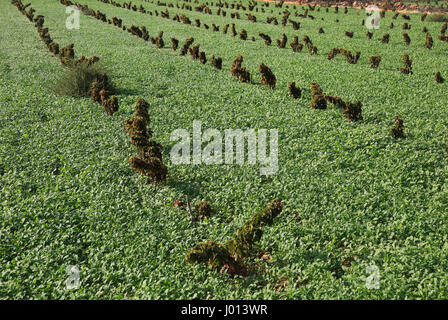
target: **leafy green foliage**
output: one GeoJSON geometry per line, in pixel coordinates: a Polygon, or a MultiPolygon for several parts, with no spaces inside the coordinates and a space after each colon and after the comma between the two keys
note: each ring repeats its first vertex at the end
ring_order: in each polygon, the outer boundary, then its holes
{"type": "MultiPolygon", "coordinates": [[[[0,234],[1,296],[10,299],[416,299],[446,299],[448,283],[447,223],[447,155],[445,148],[448,120],[445,85],[434,82],[434,72],[447,73],[446,43],[435,40],[432,51],[424,47],[425,35],[419,14],[411,14],[412,28],[408,33],[413,40],[408,48],[402,40],[401,28],[388,29],[393,13],[388,12],[371,41],[367,41],[354,8],[346,15],[338,13],[339,23],[335,23],[334,9],[313,12],[317,19],[303,18],[299,32],[288,26],[265,24],[266,18],[284,10],[271,6],[257,14],[257,24],[243,18],[234,21],[239,31],[243,27],[256,42],[243,42],[238,38],[156,16],[157,3],[135,1],[137,12],[93,0],[77,0],[112,17],[120,17],[124,26],[145,25],[152,36],[164,29],[166,40],[173,36],[181,41],[178,51],[159,49],[124,30],[89,17],[81,17],[81,31],[66,30],[60,20],[64,10],[56,1],[32,0],[32,6],[46,17],[45,25],[61,47],[74,42],[77,55],[98,55],[114,77],[121,109],[111,118],[88,99],[53,95],[44,88],[55,82],[65,69],[41,41],[33,24],[7,1],[0,1],[2,45],[0,51],[0,214],[2,221],[0,234]],[[126,160],[136,152],[123,133],[122,118],[132,117],[136,100],[143,96],[151,106],[152,138],[169,148],[171,132],[179,128],[191,129],[193,119],[202,120],[205,128],[268,128],[279,129],[279,172],[270,178],[260,177],[258,166],[174,165],[166,161],[170,174],[165,184],[156,187],[141,184],[126,160]],[[244,279],[212,272],[201,265],[184,263],[186,251],[209,238],[224,245],[247,220],[271,198],[283,198],[285,207],[273,226],[264,231],[249,264],[260,268],[244,279]],[[319,82],[326,91],[350,101],[362,100],[363,122],[346,122],[339,109],[329,108],[324,113],[309,109],[309,82],[319,82]],[[244,66],[255,71],[261,61],[275,70],[277,90],[239,83],[229,73],[232,62],[239,52],[244,58],[244,66]],[[311,35],[322,56],[267,47],[257,33],[265,33],[274,38],[311,35]],[[202,50],[222,59],[222,72],[178,55],[184,41],[194,35],[202,50]],[[192,224],[188,216],[170,203],[188,195],[193,204],[208,199],[218,213],[203,221],[192,224]],[[325,59],[332,47],[363,51],[355,66],[325,59]],[[65,290],[66,265],[79,265],[81,282],[79,290],[65,290]],[[406,140],[396,140],[388,136],[394,115],[401,114],[406,122],[406,140]],[[365,288],[366,267],[377,264],[381,277],[379,290],[365,288]],[[406,77],[396,71],[406,50],[413,60],[413,77],[406,77]],[[302,98],[294,101],[286,93],[287,85],[293,78],[302,91],[302,98]],[[381,55],[381,70],[370,69],[369,56],[381,55]],[[389,46],[374,40],[385,32],[391,34],[389,46]],[[283,291],[276,290],[283,278],[289,286],[283,291]],[[352,40],[343,36],[345,30],[356,31],[352,40]],[[141,2],[148,14],[137,13],[141,2]],[[319,26],[324,27],[326,34],[316,34],[319,26]]],[[[190,18],[224,27],[231,15],[219,16],[169,8],[170,14],[185,12],[190,18]]],[[[439,35],[442,23],[424,21],[429,33],[439,35]]],[[[254,83],[260,83],[260,76],[254,73],[254,83]]]]}

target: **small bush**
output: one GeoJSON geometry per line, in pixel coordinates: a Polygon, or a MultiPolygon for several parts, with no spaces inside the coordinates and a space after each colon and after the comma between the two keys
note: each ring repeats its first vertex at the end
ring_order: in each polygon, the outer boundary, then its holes
{"type": "Polygon", "coordinates": [[[247,31],[244,29],[242,29],[240,33],[240,39],[243,40],[247,40],[247,31]]]}
{"type": "Polygon", "coordinates": [[[211,206],[208,202],[204,201],[205,202],[201,202],[195,205],[195,208],[197,212],[200,219],[202,220],[209,217],[213,214],[213,210],[211,206]]]}
{"type": "Polygon", "coordinates": [[[231,67],[231,71],[232,75],[236,77],[239,81],[247,83],[251,82],[250,81],[250,74],[249,70],[245,67],[242,66],[243,58],[241,55],[238,55],[236,59],[233,62],[231,67]]]}
{"type": "Polygon", "coordinates": [[[172,45],[172,49],[175,51],[177,50],[179,42],[176,38],[171,38],[172,45]]]}
{"type": "Polygon", "coordinates": [[[139,156],[132,156],[128,161],[133,170],[147,177],[149,182],[156,184],[160,183],[166,180],[167,172],[167,168],[162,161],[162,146],[157,142],[150,140],[153,133],[149,125],[150,119],[148,112],[149,104],[143,99],[139,99],[136,103],[135,110],[133,118],[127,120],[125,124],[125,129],[129,136],[130,142],[132,144],[136,147],[139,152],[139,156]]]}
{"type": "Polygon", "coordinates": [[[432,49],[433,45],[433,39],[431,35],[429,34],[431,33],[427,33],[426,36],[425,47],[429,49],[432,49]]]}
{"type": "Polygon", "coordinates": [[[345,107],[342,109],[342,113],[346,119],[347,118],[350,121],[358,121],[363,119],[362,114],[362,104],[359,100],[354,103],[348,102],[345,103],[345,107]]]}
{"type": "Polygon", "coordinates": [[[272,42],[271,37],[270,39],[269,35],[261,33],[259,33],[259,35],[264,41],[267,46],[270,46],[272,42]]]}
{"type": "Polygon", "coordinates": [[[219,70],[223,69],[222,68],[222,58],[218,57],[219,58],[215,58],[213,54],[210,58],[210,63],[212,66],[213,67],[219,70]]]}
{"type": "Polygon", "coordinates": [[[405,30],[410,30],[411,29],[411,25],[407,23],[405,23],[402,25],[402,29],[405,30]]]}
{"type": "Polygon", "coordinates": [[[442,25],[441,30],[441,34],[445,34],[448,26],[448,23],[446,22],[442,25]]]}
{"type": "Polygon", "coordinates": [[[276,78],[270,68],[263,63],[262,62],[259,66],[258,71],[260,73],[261,77],[261,83],[265,85],[272,89],[274,89],[276,84],[276,78]]]}
{"type": "Polygon", "coordinates": [[[188,49],[189,52],[192,57],[193,60],[195,60],[199,58],[199,50],[200,44],[198,44],[194,46],[193,47],[188,49]]]}
{"type": "Polygon", "coordinates": [[[380,56],[370,56],[369,59],[369,63],[370,61],[371,68],[378,68],[379,64],[380,64],[381,58],[380,56]]]}
{"type": "Polygon", "coordinates": [[[262,211],[256,214],[240,228],[236,232],[235,236],[224,245],[210,241],[199,243],[192,248],[186,255],[185,261],[188,263],[200,263],[208,265],[214,271],[226,272],[232,276],[236,274],[245,275],[245,269],[243,264],[244,258],[248,256],[256,242],[259,241],[263,233],[263,227],[272,225],[275,218],[282,212],[283,204],[277,200],[273,200],[269,205],[262,209],[262,211]]]}
{"type": "Polygon", "coordinates": [[[406,74],[413,74],[412,69],[412,59],[411,61],[409,57],[405,52],[402,58],[403,64],[404,66],[399,69],[401,73],[406,74]]]}
{"type": "Polygon", "coordinates": [[[163,36],[164,32],[162,30],[158,35],[155,40],[156,47],[159,49],[163,48],[164,46],[163,36]]]}
{"type": "Polygon", "coordinates": [[[102,105],[104,110],[107,114],[111,116],[116,112],[119,110],[118,99],[114,96],[110,96],[112,97],[104,98],[102,100],[102,105]]]}
{"type": "Polygon", "coordinates": [[[444,78],[442,77],[440,72],[438,70],[435,74],[435,81],[438,83],[444,83],[444,78]]]}
{"type": "Polygon", "coordinates": [[[276,42],[278,48],[285,48],[287,41],[287,37],[283,32],[281,39],[277,39],[276,42]]]}
{"type": "Polygon", "coordinates": [[[114,91],[113,85],[111,83],[104,67],[98,62],[90,64],[86,60],[85,62],[79,63],[70,68],[66,69],[64,73],[59,78],[53,87],[53,91],[58,94],[76,97],[87,97],[91,95],[92,84],[96,81],[98,92],[104,89],[110,92],[114,91]]]}
{"type": "Polygon", "coordinates": [[[200,51],[199,54],[199,60],[202,64],[206,64],[207,61],[206,56],[204,51],[200,51]]]}
{"type": "Polygon", "coordinates": [[[329,102],[337,107],[342,109],[346,107],[346,103],[340,97],[336,96],[330,96],[326,95],[325,98],[328,104],[329,102]]]}
{"type": "Polygon", "coordinates": [[[388,34],[384,34],[382,37],[381,42],[385,44],[389,43],[390,37],[390,35],[388,34]]]}
{"type": "Polygon", "coordinates": [[[403,33],[403,39],[406,45],[409,46],[411,42],[411,40],[408,34],[407,33],[403,33]]]}
{"type": "Polygon", "coordinates": [[[188,38],[182,46],[181,48],[180,55],[183,56],[187,54],[189,48],[194,41],[194,38],[190,37],[192,38],[188,38]]]}
{"type": "Polygon", "coordinates": [[[390,128],[390,133],[392,137],[397,139],[399,138],[403,138],[404,136],[404,126],[403,121],[400,116],[396,115],[394,119],[394,126],[390,128]]]}
{"type": "Polygon", "coordinates": [[[290,44],[290,45],[292,48],[293,52],[298,52],[302,51],[303,47],[303,44],[299,43],[298,38],[297,36],[294,36],[293,40],[290,44]]]}
{"type": "Polygon", "coordinates": [[[310,83],[311,99],[311,108],[316,109],[326,109],[327,107],[327,103],[325,97],[319,84],[317,83],[312,82],[310,83]]]}
{"type": "Polygon", "coordinates": [[[301,90],[298,86],[297,88],[296,85],[294,81],[293,81],[288,84],[288,89],[289,93],[292,98],[297,99],[301,97],[301,90]]]}

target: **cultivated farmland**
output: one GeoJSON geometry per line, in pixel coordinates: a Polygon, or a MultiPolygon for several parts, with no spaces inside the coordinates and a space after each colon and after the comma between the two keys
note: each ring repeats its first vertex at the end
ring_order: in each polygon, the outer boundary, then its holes
{"type": "MultiPolygon", "coordinates": [[[[440,8],[437,12],[384,10],[367,12],[361,8],[272,2],[183,0],[147,1],[77,0],[0,1],[0,298],[8,299],[448,299],[448,102],[447,97],[448,55],[447,16],[447,1],[413,3],[440,8]],[[222,164],[193,156],[182,163],[173,162],[172,152],[177,145],[172,132],[188,132],[191,142],[198,124],[203,135],[210,128],[222,134],[222,164]],[[224,161],[231,150],[224,148],[225,134],[229,129],[267,131],[268,153],[276,152],[276,163],[251,162],[249,146],[242,163],[224,161]],[[72,265],[80,273],[77,288],[66,285],[72,265]],[[278,148],[270,144],[277,131],[278,148]],[[79,28],[73,25],[79,12],[79,28]]],[[[197,147],[205,153],[207,142],[204,138],[197,147]]]]}

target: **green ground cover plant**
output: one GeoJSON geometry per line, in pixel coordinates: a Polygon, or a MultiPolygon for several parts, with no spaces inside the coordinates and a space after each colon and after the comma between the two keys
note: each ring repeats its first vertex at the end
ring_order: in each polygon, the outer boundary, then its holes
{"type": "MultiPolygon", "coordinates": [[[[448,164],[446,148],[448,128],[446,84],[434,81],[437,72],[444,76],[448,73],[447,43],[435,37],[430,51],[425,45],[426,32],[442,36],[443,21],[431,21],[431,13],[421,22],[421,14],[408,13],[409,21],[388,11],[369,41],[361,22],[368,19],[364,11],[349,9],[309,10],[306,17],[301,7],[258,3],[251,12],[247,0],[242,1],[246,8],[219,8],[209,1],[210,14],[188,9],[183,1],[165,0],[166,7],[150,1],[134,0],[130,9],[95,0],[77,0],[95,11],[95,16],[81,14],[79,31],[65,28],[65,6],[56,0],[29,0],[38,15],[44,16],[44,23],[59,51],[68,44],[75,44],[75,58],[97,56],[112,78],[120,107],[111,117],[88,97],[77,97],[57,94],[48,89],[67,71],[36,30],[37,26],[8,1],[0,1],[0,297],[14,299],[440,299],[448,298],[448,164]],[[204,128],[279,129],[279,171],[271,177],[259,176],[259,165],[175,165],[170,162],[171,132],[180,128],[192,131],[193,120],[202,120],[204,128]],[[233,275],[212,271],[203,265],[185,263],[186,254],[200,242],[227,243],[247,221],[273,199],[280,199],[284,207],[272,226],[265,227],[247,265],[253,272],[233,275]],[[167,173],[164,183],[150,184],[130,167],[143,168],[135,161],[129,164],[130,157],[141,157],[124,129],[125,120],[134,117],[136,101],[142,97],[149,105],[150,125],[167,173]],[[362,101],[362,118],[352,122],[341,115],[341,109],[329,105],[326,110],[311,110],[311,83],[318,83],[326,92],[350,102],[362,101]],[[213,213],[193,222],[183,207],[171,205],[188,198],[194,204],[207,202],[213,206],[213,213]],[[333,47],[362,53],[354,64],[326,58],[333,47]],[[365,287],[366,266],[377,265],[381,274],[380,289],[370,290],[365,287]],[[275,72],[275,90],[266,90],[257,71],[261,61],[275,72]],[[68,265],[77,265],[81,272],[79,290],[65,289],[68,265]],[[230,71],[237,55],[245,58],[241,65],[250,75],[248,82],[237,81],[230,71]],[[127,31],[134,25],[155,39],[163,29],[164,46],[158,46],[127,31]],[[208,59],[207,65],[192,61],[187,49],[198,43],[208,59]],[[404,120],[404,139],[394,139],[390,131],[397,114],[404,120]],[[284,36],[295,45],[280,49],[261,37],[260,32],[276,40],[284,36]],[[413,26],[406,31],[412,41],[406,46],[400,26],[405,22],[413,26]],[[371,68],[369,57],[381,56],[380,68],[371,68]],[[412,75],[398,72],[411,60],[412,75]],[[232,35],[231,24],[238,35],[245,29],[248,41],[232,35]],[[220,26],[219,32],[203,28],[203,24],[220,26]],[[240,19],[231,19],[231,12],[240,12],[240,19]],[[389,34],[387,45],[381,42],[383,34],[389,34]],[[348,29],[354,33],[352,39],[343,35],[348,29]],[[277,17],[278,22],[267,23],[267,17],[277,17]],[[167,44],[172,38],[178,40],[173,48],[167,44]],[[194,19],[201,19],[201,28],[195,27],[194,19]],[[285,9],[291,13],[282,25],[285,9]],[[301,22],[297,31],[290,20],[301,22]],[[403,52],[410,54],[402,65],[403,52]],[[393,20],[398,28],[388,28],[393,20]]],[[[314,92],[323,106],[326,95],[314,92]]]]}

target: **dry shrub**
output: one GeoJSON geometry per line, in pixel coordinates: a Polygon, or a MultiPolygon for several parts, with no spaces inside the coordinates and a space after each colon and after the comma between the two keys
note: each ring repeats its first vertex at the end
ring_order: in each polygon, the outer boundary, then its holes
{"type": "Polygon", "coordinates": [[[49,51],[53,53],[56,56],[58,56],[60,51],[59,50],[59,44],[58,44],[54,42],[50,43],[49,47],[49,51]]]}
{"type": "Polygon", "coordinates": [[[100,86],[98,82],[96,81],[94,81],[91,85],[90,96],[91,94],[91,101],[94,103],[100,103],[101,101],[101,97],[99,91],[100,93],[100,86]]]}
{"type": "Polygon", "coordinates": [[[411,40],[408,34],[407,33],[403,33],[403,39],[406,45],[409,46],[411,42],[411,40]]]}
{"type": "Polygon", "coordinates": [[[330,96],[326,95],[325,98],[328,104],[329,103],[330,103],[341,109],[345,108],[346,104],[340,97],[336,96],[330,96]]]}
{"type": "Polygon", "coordinates": [[[303,48],[303,44],[299,43],[298,38],[297,36],[294,36],[293,40],[290,44],[291,48],[292,48],[293,52],[301,52],[303,48]]]}
{"type": "Polygon", "coordinates": [[[336,48],[332,48],[328,54],[327,57],[328,60],[332,60],[336,55],[340,53],[340,49],[336,48]]]}
{"type": "Polygon", "coordinates": [[[339,49],[339,53],[346,57],[348,63],[351,64],[356,64],[359,59],[361,53],[360,51],[356,51],[354,56],[351,52],[351,51],[344,49],[339,49]]]}
{"type": "Polygon", "coordinates": [[[228,29],[229,25],[230,24],[226,24],[223,28],[223,33],[226,34],[227,34],[228,29]]]}
{"type": "Polygon", "coordinates": [[[323,28],[321,27],[319,27],[318,32],[320,34],[324,34],[325,33],[323,28]]]}
{"type": "Polygon", "coordinates": [[[235,27],[235,24],[233,23],[232,22],[231,27],[232,36],[235,37],[237,34],[235,27]]]}
{"type": "Polygon", "coordinates": [[[317,83],[311,82],[310,84],[311,98],[311,108],[316,109],[326,109],[327,105],[325,97],[319,84],[317,83]]]}
{"type": "Polygon", "coordinates": [[[263,233],[262,228],[273,224],[275,218],[282,212],[283,204],[277,200],[273,200],[268,206],[263,208],[260,212],[256,214],[240,228],[236,232],[235,236],[231,240],[227,242],[227,248],[231,256],[233,256],[237,262],[239,261],[249,254],[254,245],[261,237],[263,233]]]}
{"type": "Polygon", "coordinates": [[[388,34],[384,34],[382,37],[381,42],[385,44],[389,43],[390,37],[390,35],[388,34]]]}
{"type": "Polygon", "coordinates": [[[171,38],[172,45],[172,49],[175,51],[177,50],[179,42],[178,39],[174,38],[171,38]]]}
{"type": "Polygon", "coordinates": [[[444,78],[442,77],[440,72],[438,70],[435,74],[435,81],[438,83],[444,83],[444,78]]]}
{"type": "Polygon", "coordinates": [[[278,48],[285,48],[287,41],[287,37],[283,32],[281,39],[277,39],[276,42],[278,48]]]}
{"type": "Polygon", "coordinates": [[[275,218],[282,212],[283,204],[277,200],[273,200],[270,204],[261,210],[261,212],[256,214],[240,228],[236,232],[235,236],[224,245],[210,241],[199,243],[192,248],[186,255],[185,261],[188,263],[200,263],[208,265],[213,271],[226,272],[233,277],[235,274],[242,275],[248,275],[244,265],[245,259],[251,252],[253,247],[257,241],[259,241],[263,233],[262,228],[273,224],[275,218]]]}
{"type": "Polygon", "coordinates": [[[163,34],[165,32],[161,31],[158,35],[155,40],[156,47],[159,49],[163,48],[164,47],[163,34]]]}
{"type": "Polygon", "coordinates": [[[202,220],[204,219],[212,216],[214,212],[211,206],[208,202],[204,201],[195,205],[195,208],[200,219],[202,220]]]}
{"type": "Polygon", "coordinates": [[[299,30],[300,26],[300,22],[299,22],[289,19],[288,21],[292,24],[293,28],[293,30],[299,30]]]}
{"type": "Polygon", "coordinates": [[[347,118],[350,121],[358,121],[363,119],[362,114],[362,103],[359,101],[353,102],[355,103],[347,102],[346,101],[345,106],[342,110],[342,113],[346,119],[347,118]]]}
{"type": "Polygon", "coordinates": [[[352,38],[353,38],[354,32],[348,31],[346,31],[345,34],[347,37],[352,38]]]}
{"type": "Polygon", "coordinates": [[[402,25],[402,29],[405,30],[410,30],[411,29],[411,25],[407,24],[409,23],[405,23],[402,25]]]}
{"type": "Polygon", "coordinates": [[[448,26],[448,23],[446,22],[442,25],[441,30],[441,34],[445,34],[448,26]]]}
{"type": "Polygon", "coordinates": [[[429,34],[431,33],[427,33],[426,35],[425,46],[426,48],[431,49],[432,49],[433,45],[433,39],[431,35],[429,34]]]}
{"type": "Polygon", "coordinates": [[[114,96],[108,97],[106,98],[102,96],[102,105],[105,112],[111,116],[116,112],[120,109],[119,108],[118,99],[114,96]]]}
{"type": "Polygon", "coordinates": [[[370,56],[369,59],[369,63],[370,61],[371,68],[378,68],[379,65],[381,61],[381,57],[379,56],[370,56]]]}
{"type": "Polygon", "coordinates": [[[152,131],[149,126],[150,118],[148,113],[149,105],[144,99],[139,99],[136,104],[135,108],[134,117],[126,121],[125,129],[128,134],[130,139],[130,143],[136,147],[140,155],[137,157],[132,157],[128,160],[132,169],[137,172],[147,177],[149,182],[156,184],[160,183],[166,180],[167,168],[163,163],[162,158],[162,146],[156,142],[149,139],[152,137],[152,131]]]}
{"type": "Polygon", "coordinates": [[[270,68],[263,63],[262,62],[259,66],[258,71],[259,72],[261,76],[261,83],[267,86],[271,89],[274,89],[276,84],[276,78],[270,68]]]}
{"type": "Polygon", "coordinates": [[[310,55],[313,55],[318,53],[318,50],[316,46],[314,46],[310,38],[306,35],[305,34],[301,41],[304,41],[305,45],[306,46],[308,51],[310,55]]]}
{"type": "Polygon", "coordinates": [[[143,33],[138,26],[133,25],[128,29],[128,33],[129,32],[132,34],[141,38],[143,35],[143,33]]]}
{"type": "Polygon", "coordinates": [[[301,90],[298,86],[297,88],[296,85],[294,81],[293,81],[288,84],[288,89],[289,93],[292,98],[297,99],[301,97],[301,90]]]}
{"type": "Polygon", "coordinates": [[[187,54],[189,48],[194,41],[194,38],[190,37],[192,38],[188,38],[182,46],[180,51],[180,55],[183,56],[186,54],[187,54]]]}
{"type": "MultiPolygon", "coordinates": [[[[61,49],[59,53],[59,57],[62,64],[65,65],[70,65],[72,62],[74,58],[74,44],[69,44],[61,49]]],[[[44,31],[46,29],[45,27],[44,31]]]]}
{"type": "Polygon", "coordinates": [[[404,138],[404,123],[401,117],[397,115],[394,119],[394,126],[390,128],[390,133],[392,137],[397,139],[400,138],[404,138]]]}
{"type": "Polygon", "coordinates": [[[412,61],[407,54],[408,53],[404,53],[402,58],[403,64],[404,66],[399,68],[400,72],[404,74],[413,74],[412,69],[412,61]]]}
{"type": "Polygon", "coordinates": [[[231,67],[231,71],[232,75],[242,82],[249,83],[250,81],[250,73],[247,69],[247,68],[242,66],[243,58],[241,55],[238,55],[236,59],[233,62],[231,67]]]}
{"type": "Polygon", "coordinates": [[[200,44],[198,44],[194,46],[193,47],[188,49],[189,52],[192,57],[193,60],[195,60],[199,58],[199,50],[200,44]]]}
{"type": "Polygon", "coordinates": [[[371,40],[372,36],[373,38],[373,33],[368,31],[367,29],[366,34],[366,36],[368,40],[371,40]]]}
{"type": "Polygon", "coordinates": [[[240,39],[243,40],[247,40],[247,31],[244,29],[242,29],[240,33],[240,39]]]}
{"type": "Polygon", "coordinates": [[[206,56],[204,51],[200,51],[199,54],[199,60],[202,64],[206,64],[207,61],[206,56]]]}
{"type": "Polygon", "coordinates": [[[144,41],[148,41],[149,39],[149,34],[145,26],[142,26],[141,28],[142,34],[142,38],[144,41]]]}
{"type": "Polygon", "coordinates": [[[167,168],[162,162],[159,158],[152,157],[139,157],[131,156],[128,161],[132,169],[138,173],[142,175],[147,177],[149,182],[156,184],[160,183],[166,180],[167,168]]]}
{"type": "Polygon", "coordinates": [[[215,58],[213,54],[210,58],[210,63],[212,66],[213,67],[219,70],[223,69],[222,68],[222,58],[218,57],[219,58],[215,58]]]}
{"type": "Polygon", "coordinates": [[[267,46],[270,46],[272,42],[271,37],[270,39],[269,35],[261,33],[259,33],[259,35],[264,41],[267,46]]]}

